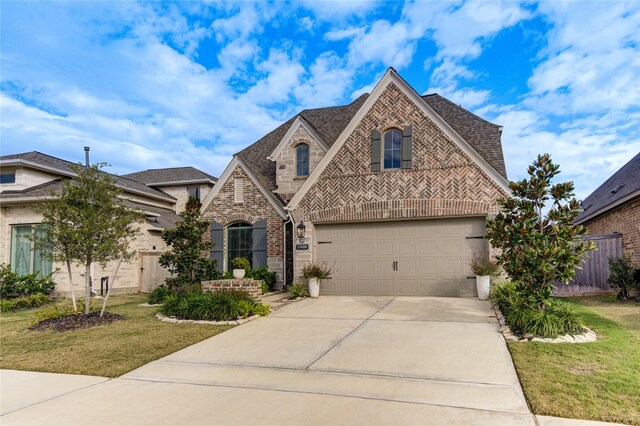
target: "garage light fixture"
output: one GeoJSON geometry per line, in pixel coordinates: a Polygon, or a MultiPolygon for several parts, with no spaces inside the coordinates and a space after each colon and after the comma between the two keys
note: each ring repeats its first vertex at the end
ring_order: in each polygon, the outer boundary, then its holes
{"type": "Polygon", "coordinates": [[[306,228],[302,220],[297,227],[296,229],[298,238],[301,243],[304,241],[305,234],[305,230],[306,228]]]}

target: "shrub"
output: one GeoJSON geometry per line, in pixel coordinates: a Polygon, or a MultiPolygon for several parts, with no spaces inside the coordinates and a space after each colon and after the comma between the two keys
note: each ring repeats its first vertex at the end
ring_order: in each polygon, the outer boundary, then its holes
{"type": "Polygon", "coordinates": [[[487,256],[482,256],[478,255],[473,258],[469,264],[473,273],[478,276],[494,276],[498,275],[500,268],[497,262],[492,260],[487,256]]]}
{"type": "Polygon", "coordinates": [[[20,275],[12,271],[10,266],[5,264],[0,264],[0,299],[13,299],[36,294],[49,294],[54,289],[55,284],[51,278],[52,274],[47,275],[39,278],[37,273],[24,275],[20,275]]]}
{"type": "Polygon", "coordinates": [[[290,292],[292,297],[295,298],[303,297],[307,297],[309,294],[308,286],[303,285],[298,283],[294,283],[289,289],[289,293],[290,292]]]}
{"type": "Polygon", "coordinates": [[[266,291],[263,285],[263,294],[268,292],[274,289],[277,279],[277,273],[268,270],[268,267],[265,266],[260,268],[251,270],[251,269],[247,270],[246,276],[257,280],[261,280],[266,286],[266,291]]]}
{"type": "Polygon", "coordinates": [[[243,269],[246,271],[250,271],[251,269],[250,263],[247,259],[239,257],[235,257],[237,258],[232,259],[232,265],[233,265],[235,269],[243,269]]]}
{"type": "Polygon", "coordinates": [[[583,332],[583,323],[567,302],[557,298],[551,298],[546,301],[545,310],[539,310],[536,297],[527,297],[520,284],[515,282],[508,282],[495,288],[492,294],[492,300],[497,304],[512,332],[519,337],[535,337],[554,338],[560,335],[569,334],[578,334],[583,332]]]}
{"type": "Polygon", "coordinates": [[[609,277],[607,281],[611,287],[619,290],[617,297],[619,299],[627,299],[629,296],[629,289],[639,286],[634,276],[635,272],[631,264],[631,260],[627,257],[622,257],[611,257],[608,259],[609,273],[609,277]]]}
{"type": "Polygon", "coordinates": [[[150,304],[163,304],[168,296],[176,293],[176,291],[165,285],[162,285],[154,289],[150,294],[148,302],[150,304]]]}
{"type": "Polygon", "coordinates": [[[71,307],[63,307],[61,308],[55,305],[51,305],[38,310],[34,313],[35,319],[33,322],[34,325],[48,319],[55,319],[64,317],[70,315],[78,315],[71,307]]]}
{"type": "Polygon", "coordinates": [[[305,265],[302,270],[302,274],[303,278],[307,279],[312,278],[317,278],[321,280],[330,278],[332,272],[331,268],[327,267],[325,263],[313,262],[305,265]]]}
{"type": "Polygon", "coordinates": [[[269,309],[260,304],[256,304],[254,301],[247,293],[239,291],[222,291],[214,293],[202,293],[172,294],[167,297],[161,310],[163,314],[183,319],[217,321],[227,321],[234,320],[240,317],[247,317],[254,314],[265,315],[269,313],[269,309]]]}
{"type": "Polygon", "coordinates": [[[269,314],[270,312],[270,305],[256,304],[253,309],[253,313],[260,316],[265,316],[269,314]]]}
{"type": "Polygon", "coordinates": [[[51,301],[51,300],[47,295],[40,293],[29,295],[11,299],[0,300],[0,312],[14,311],[32,308],[41,306],[51,301]]]}

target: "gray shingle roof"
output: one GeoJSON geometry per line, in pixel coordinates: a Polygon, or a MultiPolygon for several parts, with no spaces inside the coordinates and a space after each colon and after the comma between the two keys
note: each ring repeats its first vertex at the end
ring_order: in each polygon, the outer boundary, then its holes
{"type": "MultiPolygon", "coordinates": [[[[241,151],[237,155],[257,177],[267,190],[275,190],[276,164],[267,158],[275,149],[297,117],[296,115],[248,147],[241,151]]],[[[299,113],[314,129],[330,148],[348,124],[369,95],[365,93],[350,104],[341,106],[304,110],[299,113]]]]}
{"type": "Polygon", "coordinates": [[[501,142],[501,126],[489,122],[481,118],[441,96],[437,94],[429,94],[422,97],[436,112],[439,115],[505,178],[507,177],[501,142]]]}
{"type": "Polygon", "coordinates": [[[154,214],[156,215],[147,217],[147,223],[159,230],[175,227],[176,223],[183,219],[172,210],[149,205],[129,200],[123,200],[123,204],[128,207],[137,209],[154,214]]]}
{"type": "Polygon", "coordinates": [[[167,168],[155,169],[149,169],[144,171],[121,175],[124,177],[138,181],[148,185],[151,184],[158,184],[191,181],[211,181],[216,182],[217,178],[193,167],[190,166],[186,167],[167,168]]]}
{"type": "MultiPolygon", "coordinates": [[[[503,176],[507,178],[501,142],[501,126],[496,125],[481,118],[437,94],[433,94],[422,97],[437,113],[503,176]]],[[[275,163],[267,158],[275,149],[298,116],[294,116],[250,146],[241,151],[237,155],[257,177],[266,189],[271,190],[275,189],[276,168],[275,163]]],[[[364,94],[348,105],[307,110],[301,111],[298,115],[302,116],[316,131],[330,148],[365,101],[369,95],[364,94]]]]}
{"type": "Polygon", "coordinates": [[[595,217],[604,212],[607,207],[619,200],[623,199],[631,194],[640,190],[640,153],[634,157],[581,202],[584,209],[576,219],[576,222],[581,222],[586,219],[595,217]]]}
{"type": "MultiPolygon", "coordinates": [[[[13,160],[21,160],[33,163],[58,171],[62,174],[71,175],[75,173],[71,168],[74,163],[55,157],[35,151],[31,152],[1,156],[0,162],[4,163],[13,160]]],[[[137,191],[153,197],[159,197],[174,202],[175,198],[163,192],[150,187],[138,181],[121,176],[114,175],[117,185],[125,190],[137,191]]]]}

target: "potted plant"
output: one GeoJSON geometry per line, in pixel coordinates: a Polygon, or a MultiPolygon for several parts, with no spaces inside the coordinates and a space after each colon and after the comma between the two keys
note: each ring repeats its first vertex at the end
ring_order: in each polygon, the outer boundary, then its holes
{"type": "Polygon", "coordinates": [[[319,297],[320,282],[321,280],[330,278],[332,270],[323,263],[313,262],[304,266],[302,270],[302,274],[303,278],[308,279],[309,291],[310,297],[315,298],[319,297]]]}
{"type": "Polygon", "coordinates": [[[488,256],[476,255],[470,263],[471,270],[476,276],[476,283],[479,300],[485,300],[489,297],[490,289],[490,277],[498,274],[499,270],[499,266],[496,261],[491,260],[488,256]]]}
{"type": "Polygon", "coordinates": [[[250,264],[248,260],[240,257],[237,257],[231,260],[234,268],[233,273],[234,278],[241,279],[245,277],[246,271],[250,269],[250,264]]]}

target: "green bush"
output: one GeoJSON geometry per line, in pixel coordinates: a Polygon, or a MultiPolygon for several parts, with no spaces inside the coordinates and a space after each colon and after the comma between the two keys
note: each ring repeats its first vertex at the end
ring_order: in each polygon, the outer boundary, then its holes
{"type": "Polygon", "coordinates": [[[583,330],[583,323],[567,302],[557,298],[550,298],[546,300],[545,309],[541,311],[538,306],[538,298],[534,297],[527,297],[526,292],[518,282],[509,282],[493,288],[492,300],[497,304],[512,332],[519,337],[533,337],[554,338],[560,335],[569,334],[581,334],[583,330]]]}
{"type": "Polygon", "coordinates": [[[633,288],[640,288],[640,284],[636,281],[634,268],[632,267],[631,260],[627,257],[611,257],[608,259],[609,273],[609,277],[607,281],[612,288],[618,289],[619,292],[617,296],[618,299],[629,299],[629,291],[633,288]]]}
{"type": "Polygon", "coordinates": [[[294,283],[289,289],[289,293],[290,292],[292,297],[295,298],[303,297],[307,297],[309,294],[308,286],[303,285],[298,283],[294,283]]]}
{"type": "Polygon", "coordinates": [[[270,312],[270,305],[256,304],[253,310],[253,314],[261,316],[265,316],[269,314],[270,312]]]}
{"type": "Polygon", "coordinates": [[[38,310],[34,313],[35,319],[33,322],[34,325],[48,319],[55,319],[60,318],[71,315],[77,315],[71,307],[59,307],[55,305],[51,305],[38,310]]]}
{"type": "Polygon", "coordinates": [[[154,289],[150,294],[148,302],[150,304],[160,304],[164,303],[167,297],[177,292],[175,290],[164,285],[162,285],[154,289]]]}
{"type": "Polygon", "coordinates": [[[167,297],[161,310],[163,314],[183,319],[215,321],[228,321],[246,317],[256,314],[261,315],[265,315],[269,313],[269,308],[257,303],[246,293],[239,291],[223,291],[214,293],[200,293],[172,294],[167,297]]]}
{"type": "Polygon", "coordinates": [[[0,300],[0,312],[5,312],[14,311],[38,307],[50,302],[51,300],[47,295],[40,293],[29,295],[11,299],[0,300]]]}
{"type": "Polygon", "coordinates": [[[277,279],[277,273],[268,270],[268,267],[265,266],[260,268],[251,270],[251,269],[247,270],[246,277],[251,278],[262,281],[267,287],[263,286],[263,294],[273,290],[275,286],[277,279]]]}
{"type": "Polygon", "coordinates": [[[12,271],[10,265],[0,264],[0,299],[14,299],[35,294],[49,294],[54,289],[55,284],[51,278],[52,274],[47,275],[39,278],[37,273],[24,275],[20,275],[12,271]]]}

